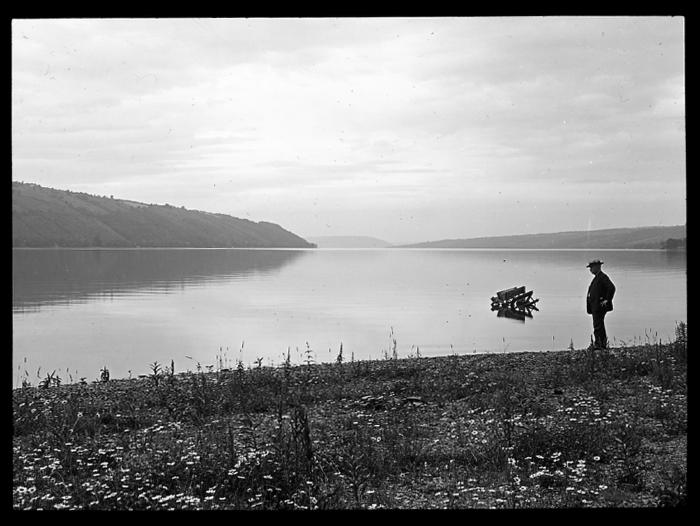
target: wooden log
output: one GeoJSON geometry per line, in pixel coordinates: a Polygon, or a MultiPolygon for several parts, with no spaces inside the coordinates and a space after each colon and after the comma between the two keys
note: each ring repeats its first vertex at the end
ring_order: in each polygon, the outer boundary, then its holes
{"type": "Polygon", "coordinates": [[[516,296],[525,292],[526,288],[524,285],[520,287],[515,287],[507,289],[497,292],[497,297],[503,301],[506,301],[516,296]]]}
{"type": "Polygon", "coordinates": [[[533,294],[533,291],[529,291],[529,292],[519,294],[513,298],[516,301],[520,301],[522,300],[531,298],[533,294]]]}
{"type": "Polygon", "coordinates": [[[504,317],[524,321],[525,317],[532,318],[531,310],[539,310],[535,305],[540,299],[532,299],[533,291],[526,291],[526,286],[520,286],[498,291],[496,296],[491,297],[492,304],[491,311],[498,310],[498,317],[504,317]]]}

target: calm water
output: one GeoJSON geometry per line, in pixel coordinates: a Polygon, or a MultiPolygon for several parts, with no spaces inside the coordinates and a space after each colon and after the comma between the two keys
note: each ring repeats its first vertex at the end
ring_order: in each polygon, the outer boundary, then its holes
{"type": "Polygon", "coordinates": [[[515,250],[111,250],[13,250],[13,255],[13,350],[14,380],[26,369],[36,385],[36,371],[57,370],[62,377],[95,379],[105,364],[115,378],[147,373],[149,363],[175,361],[176,372],[215,363],[220,350],[228,367],[240,358],[247,365],[262,357],[265,364],[279,364],[290,347],[292,362],[301,363],[308,343],[316,361],[334,361],[342,341],[345,359],[380,358],[391,348],[392,330],[400,358],[419,349],[423,356],[460,353],[566,349],[572,340],[578,349],[590,343],[591,319],[585,312],[585,293],[592,277],[585,265],[590,259],[601,257],[605,270],[617,286],[614,311],[605,319],[610,339],[629,343],[650,338],[673,339],[676,321],[687,321],[686,254],[657,251],[515,250]],[[540,310],[524,322],[503,318],[492,312],[490,298],[499,290],[522,284],[533,290],[540,310]]]}

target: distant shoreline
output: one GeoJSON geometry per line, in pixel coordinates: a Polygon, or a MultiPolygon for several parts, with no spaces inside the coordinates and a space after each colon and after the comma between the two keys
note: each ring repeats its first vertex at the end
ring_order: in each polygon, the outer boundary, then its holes
{"type": "Polygon", "coordinates": [[[107,247],[103,246],[97,247],[74,247],[66,246],[36,247],[12,246],[12,250],[100,250],[104,251],[115,250],[270,250],[293,251],[394,251],[398,250],[405,251],[549,251],[553,252],[570,251],[620,251],[643,252],[672,252],[685,253],[688,249],[636,248],[519,248],[489,247],[451,248],[429,247],[405,247],[401,246],[391,247],[329,247],[325,248],[319,247],[175,247],[107,247]]]}

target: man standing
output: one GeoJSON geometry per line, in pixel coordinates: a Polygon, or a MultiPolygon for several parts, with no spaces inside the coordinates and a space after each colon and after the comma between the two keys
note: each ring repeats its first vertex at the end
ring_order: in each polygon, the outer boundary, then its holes
{"type": "Polygon", "coordinates": [[[588,289],[587,300],[587,313],[593,315],[594,343],[594,349],[603,349],[607,348],[607,337],[604,322],[606,313],[613,310],[612,300],[616,289],[609,277],[601,270],[602,261],[595,259],[587,265],[594,277],[588,289]]]}

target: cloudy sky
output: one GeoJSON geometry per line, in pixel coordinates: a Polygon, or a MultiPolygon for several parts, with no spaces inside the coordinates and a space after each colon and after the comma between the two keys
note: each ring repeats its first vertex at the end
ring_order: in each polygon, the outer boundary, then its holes
{"type": "Polygon", "coordinates": [[[152,203],[164,203],[278,223],[300,235],[369,235],[396,242],[631,226],[683,224],[686,218],[684,19],[668,17],[549,17],[497,18],[205,19],[99,19],[13,20],[12,27],[12,102],[13,180],[152,203]]]}

